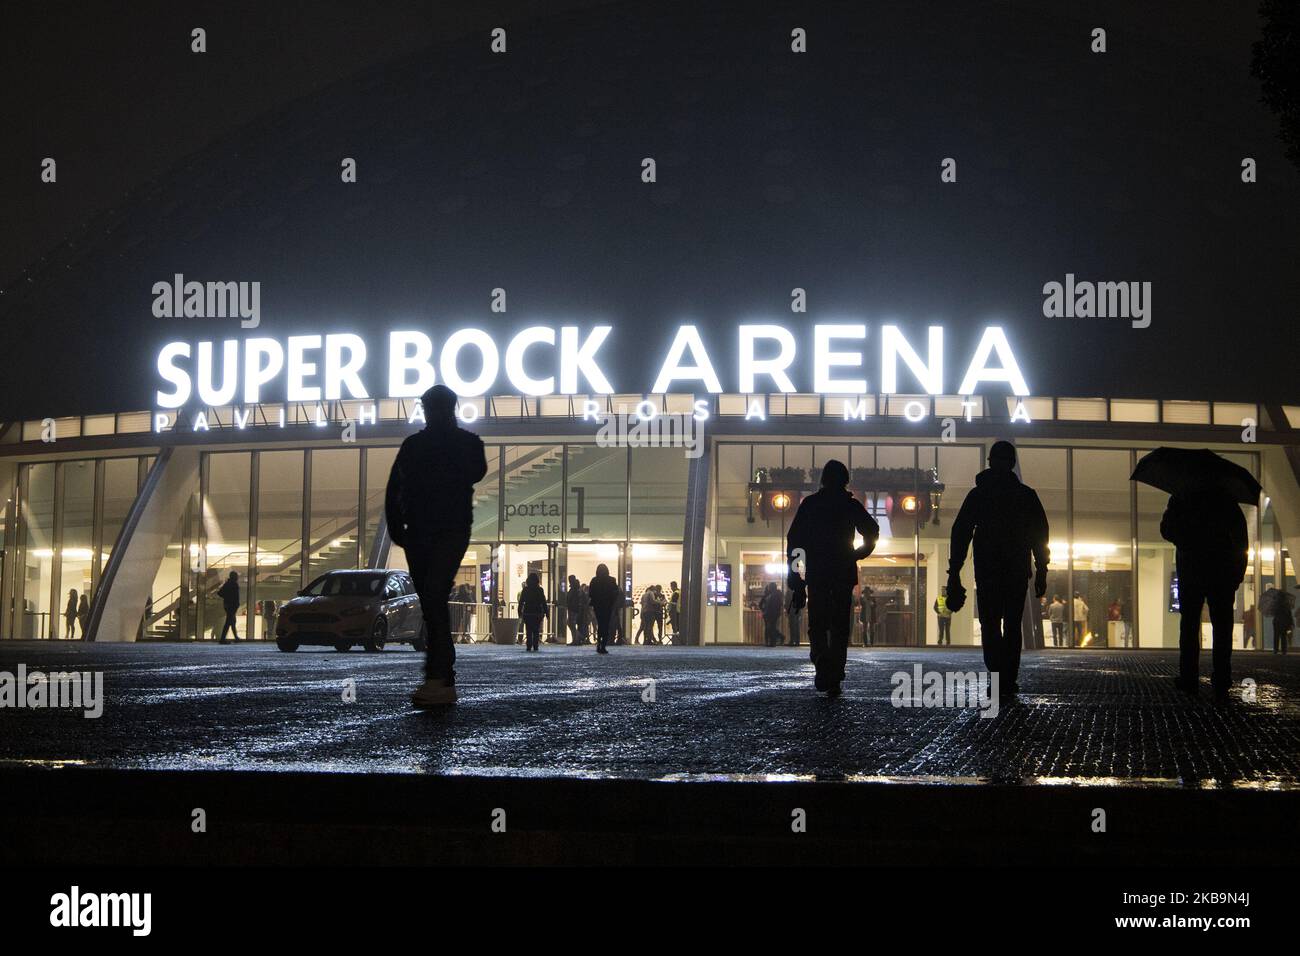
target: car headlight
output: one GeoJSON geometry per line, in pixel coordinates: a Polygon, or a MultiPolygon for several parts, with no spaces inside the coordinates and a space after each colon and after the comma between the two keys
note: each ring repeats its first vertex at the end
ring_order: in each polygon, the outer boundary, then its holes
{"type": "Polygon", "coordinates": [[[357,606],[345,609],[340,612],[340,616],[345,617],[349,617],[364,613],[366,613],[369,609],[365,606],[357,606]]]}

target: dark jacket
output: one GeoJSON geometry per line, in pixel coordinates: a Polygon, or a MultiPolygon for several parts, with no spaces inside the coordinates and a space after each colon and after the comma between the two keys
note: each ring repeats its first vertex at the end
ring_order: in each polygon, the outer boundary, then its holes
{"type": "Polygon", "coordinates": [[[1045,576],[1049,561],[1047,518],[1037,493],[1025,484],[1010,469],[989,469],[977,474],[975,487],[968,493],[952,525],[949,575],[957,574],[964,563],[973,535],[974,539],[974,574],[977,586],[983,581],[989,584],[1027,579],[1032,575],[1031,556],[1040,574],[1045,576]]]}
{"type": "Polygon", "coordinates": [[[779,620],[784,610],[784,600],[780,591],[769,591],[764,593],[759,605],[762,616],[767,622],[779,620]]]}
{"type": "Polygon", "coordinates": [[[539,585],[525,585],[520,593],[520,616],[527,618],[540,618],[546,616],[548,609],[547,598],[543,588],[539,585]]]}
{"type": "Polygon", "coordinates": [[[879,535],[879,526],[862,504],[845,489],[823,488],[803,499],[787,533],[788,557],[793,561],[801,548],[805,557],[806,569],[803,576],[809,585],[837,585],[851,587],[858,581],[856,562],[872,550],[879,535]],[[855,532],[863,536],[865,553],[856,554],[853,542],[855,532]]]}
{"type": "Polygon", "coordinates": [[[1161,521],[1160,530],[1162,537],[1176,545],[1176,562],[1180,579],[1209,579],[1235,588],[1244,580],[1249,545],[1246,521],[1240,506],[1229,497],[1216,495],[1190,499],[1171,498],[1161,521]]]}
{"type": "Polygon", "coordinates": [[[220,587],[217,591],[218,596],[222,599],[223,608],[228,611],[232,611],[238,608],[240,601],[240,590],[237,582],[228,578],[220,587]]]}
{"type": "Polygon", "coordinates": [[[589,585],[589,597],[590,605],[596,615],[601,616],[607,616],[614,608],[623,606],[623,593],[613,575],[593,577],[589,585]]]}
{"type": "Polygon", "coordinates": [[[575,614],[580,610],[582,598],[580,583],[571,583],[565,597],[565,605],[570,614],[575,614]]]}
{"type": "Polygon", "coordinates": [[[477,435],[455,426],[430,426],[405,439],[394,463],[387,486],[385,508],[388,534],[394,543],[405,548],[409,544],[427,543],[449,535],[463,536],[469,534],[472,522],[473,487],[486,474],[487,466],[483,442],[477,435]]]}

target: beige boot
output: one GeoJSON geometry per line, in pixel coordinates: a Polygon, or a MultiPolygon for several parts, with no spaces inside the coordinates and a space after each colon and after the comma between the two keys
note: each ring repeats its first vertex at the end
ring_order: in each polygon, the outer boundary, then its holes
{"type": "Polygon", "coordinates": [[[457,692],[454,685],[443,679],[427,679],[411,696],[412,704],[417,707],[424,708],[455,704],[457,700],[457,692]]]}

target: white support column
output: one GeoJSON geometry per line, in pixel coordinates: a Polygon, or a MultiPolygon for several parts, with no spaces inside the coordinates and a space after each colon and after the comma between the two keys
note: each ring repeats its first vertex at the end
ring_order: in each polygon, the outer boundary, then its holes
{"type": "Polygon", "coordinates": [[[92,640],[104,642],[132,642],[136,640],[138,627],[164,555],[198,479],[200,455],[197,447],[173,446],[170,456],[160,455],[154,467],[162,469],[155,480],[152,474],[142,490],[106,569],[97,603],[102,601],[102,607],[92,625],[92,640]]]}

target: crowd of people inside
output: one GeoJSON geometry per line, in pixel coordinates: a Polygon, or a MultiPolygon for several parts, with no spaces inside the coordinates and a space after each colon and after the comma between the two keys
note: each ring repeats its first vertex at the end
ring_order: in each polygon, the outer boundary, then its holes
{"type": "MultiPolygon", "coordinates": [[[[661,645],[672,643],[682,633],[683,595],[677,581],[671,581],[666,589],[661,583],[645,586],[635,600],[628,601],[606,565],[600,564],[593,579],[585,583],[570,573],[558,598],[548,598],[538,573],[530,571],[506,616],[519,618],[516,640],[529,651],[535,651],[542,644],[596,645],[598,650],[607,645],[661,645]],[[635,629],[630,639],[625,633],[623,609],[630,606],[635,629]],[[600,643],[601,623],[607,626],[607,642],[600,643]]],[[[489,604],[479,601],[474,584],[463,582],[452,587],[448,599],[452,633],[460,644],[488,638],[489,604]]]]}

